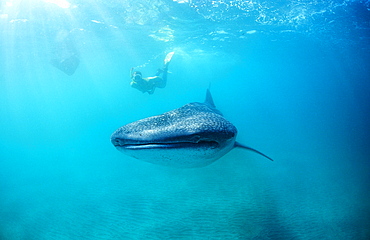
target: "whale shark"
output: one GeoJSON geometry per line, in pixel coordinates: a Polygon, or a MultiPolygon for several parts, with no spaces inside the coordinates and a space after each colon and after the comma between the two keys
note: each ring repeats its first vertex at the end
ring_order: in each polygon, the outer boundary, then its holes
{"type": "Polygon", "coordinates": [[[234,148],[241,148],[250,150],[263,156],[272,161],[270,157],[253,148],[244,145],[236,141],[237,131],[236,127],[230,122],[224,118],[221,112],[216,108],[211,94],[209,89],[207,89],[205,102],[201,103],[197,102],[189,103],[177,109],[158,115],[146,118],[130,123],[119,128],[111,135],[111,142],[118,150],[134,158],[155,164],[180,168],[194,168],[203,167],[209,165],[217,160],[234,148]]]}

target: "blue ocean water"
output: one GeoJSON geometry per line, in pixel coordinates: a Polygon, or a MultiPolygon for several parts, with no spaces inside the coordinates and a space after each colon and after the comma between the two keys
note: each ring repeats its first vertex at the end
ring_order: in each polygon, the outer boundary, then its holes
{"type": "Polygon", "coordinates": [[[212,1],[200,0],[1,0],[0,5],[0,137],[0,239],[287,239],[370,239],[370,234],[370,63],[370,2],[361,0],[212,1]],[[194,101],[202,102],[209,84],[217,107],[238,129],[238,141],[260,150],[276,160],[271,162],[252,152],[236,148],[211,165],[203,168],[181,169],[159,166],[131,158],[117,151],[109,140],[112,132],[124,124],[168,111],[194,101]],[[169,51],[175,51],[166,88],[156,90],[153,95],[144,94],[130,87],[130,68],[138,69],[146,76],[153,76],[169,51]]]}

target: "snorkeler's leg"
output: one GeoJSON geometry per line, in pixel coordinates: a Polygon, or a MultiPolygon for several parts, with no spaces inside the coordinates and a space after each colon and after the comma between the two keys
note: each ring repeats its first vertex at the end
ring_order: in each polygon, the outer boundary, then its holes
{"type": "Polygon", "coordinates": [[[167,54],[164,60],[164,64],[163,68],[157,70],[156,76],[158,76],[162,73],[163,73],[167,72],[169,63],[170,63],[174,54],[174,52],[171,52],[167,54]]]}
{"type": "Polygon", "coordinates": [[[164,68],[160,69],[157,70],[157,72],[155,80],[155,86],[159,88],[164,88],[166,86],[167,78],[167,72],[168,70],[166,66],[164,68]],[[162,77],[159,77],[160,74],[162,74],[162,77]]]}
{"type": "Polygon", "coordinates": [[[152,79],[152,82],[154,87],[163,88],[167,85],[166,84],[167,71],[163,71],[162,77],[158,76],[156,76],[156,77],[152,79]]]}
{"type": "Polygon", "coordinates": [[[155,76],[159,76],[164,72],[164,68],[161,68],[157,69],[157,71],[155,75],[155,76]]]}
{"type": "Polygon", "coordinates": [[[174,53],[175,52],[171,52],[167,54],[164,60],[164,64],[163,68],[158,69],[156,74],[154,75],[158,77],[158,78],[156,80],[156,87],[163,88],[166,86],[167,79],[168,67],[169,64],[171,60],[174,53]],[[161,75],[162,73],[162,77],[159,77],[161,75]]]}
{"type": "Polygon", "coordinates": [[[162,84],[159,86],[158,87],[164,88],[166,86],[167,78],[167,68],[165,68],[162,75],[162,84]]]}
{"type": "Polygon", "coordinates": [[[168,66],[171,61],[174,54],[174,52],[171,52],[167,54],[164,60],[164,64],[162,77],[163,81],[163,87],[165,87],[166,86],[168,70],[168,66]]]}

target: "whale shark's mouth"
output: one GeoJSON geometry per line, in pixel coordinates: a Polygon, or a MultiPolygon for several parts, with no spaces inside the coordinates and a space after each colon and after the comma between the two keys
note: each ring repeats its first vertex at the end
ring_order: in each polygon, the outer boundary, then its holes
{"type": "Polygon", "coordinates": [[[120,144],[120,142],[116,140],[117,141],[112,141],[115,147],[127,150],[140,150],[147,149],[145,150],[152,149],[169,149],[190,148],[211,148],[213,149],[219,147],[219,143],[215,141],[210,141],[188,142],[176,142],[148,143],[144,143],[124,144],[120,144]]]}

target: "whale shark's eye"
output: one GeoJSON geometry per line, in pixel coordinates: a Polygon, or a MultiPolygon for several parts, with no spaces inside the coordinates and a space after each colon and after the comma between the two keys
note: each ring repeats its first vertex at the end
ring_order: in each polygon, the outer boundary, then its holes
{"type": "Polygon", "coordinates": [[[114,146],[119,146],[120,144],[120,140],[118,139],[114,139],[112,142],[114,146]]]}

